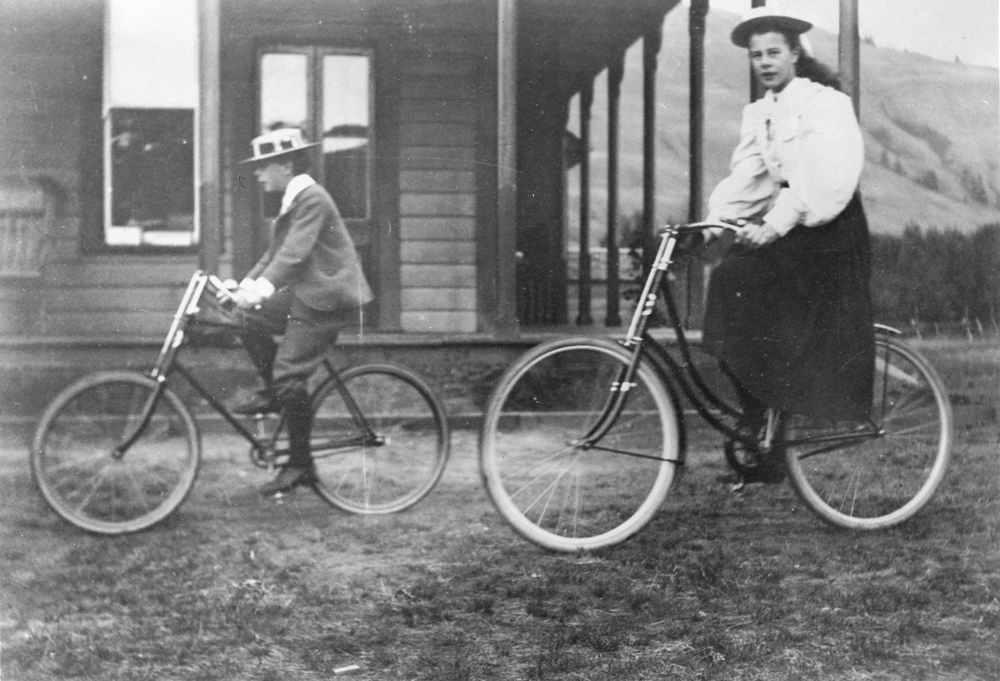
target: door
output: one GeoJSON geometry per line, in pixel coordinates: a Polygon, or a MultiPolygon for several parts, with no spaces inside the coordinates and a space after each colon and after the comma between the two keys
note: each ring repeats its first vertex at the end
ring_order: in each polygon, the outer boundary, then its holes
{"type": "MultiPolygon", "coordinates": [[[[373,287],[377,288],[377,221],[375,213],[375,148],[373,55],[370,50],[313,45],[309,46],[274,46],[259,50],[259,71],[258,134],[281,127],[295,127],[301,129],[308,141],[321,143],[314,150],[310,175],[326,188],[336,203],[358,248],[366,274],[373,287]]],[[[266,223],[277,214],[282,196],[262,196],[259,203],[261,220],[266,223]]],[[[258,253],[266,247],[266,241],[262,240],[258,253]]]]}

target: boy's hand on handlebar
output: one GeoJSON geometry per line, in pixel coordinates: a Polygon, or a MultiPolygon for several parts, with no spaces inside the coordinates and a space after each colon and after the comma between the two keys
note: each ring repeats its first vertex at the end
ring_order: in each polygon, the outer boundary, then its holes
{"type": "Polygon", "coordinates": [[[267,298],[274,293],[275,288],[270,282],[263,278],[253,279],[245,278],[239,285],[238,289],[235,293],[237,307],[244,309],[252,308],[258,306],[267,298]]]}
{"type": "Polygon", "coordinates": [[[221,302],[231,300],[235,297],[235,293],[239,286],[239,284],[233,279],[226,279],[225,281],[219,282],[216,280],[222,286],[216,292],[216,299],[221,302]]]}
{"type": "Polygon", "coordinates": [[[260,305],[264,298],[260,293],[249,289],[240,288],[235,293],[235,301],[238,308],[243,309],[248,309],[260,305]]]}

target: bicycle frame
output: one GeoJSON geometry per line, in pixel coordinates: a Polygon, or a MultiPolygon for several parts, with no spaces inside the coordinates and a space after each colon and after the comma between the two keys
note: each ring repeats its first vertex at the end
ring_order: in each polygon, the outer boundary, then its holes
{"type": "MultiPolygon", "coordinates": [[[[201,310],[200,303],[206,291],[224,298],[233,297],[218,278],[197,270],[192,277],[178,307],[150,376],[157,382],[157,389],[151,394],[134,429],[114,451],[113,456],[120,458],[145,430],[163,392],[168,386],[170,375],[176,372],[240,435],[251,444],[251,459],[256,452],[260,461],[273,464],[276,458],[284,454],[286,450],[276,450],[275,446],[286,417],[283,410],[279,416],[279,422],[268,437],[259,437],[249,429],[179,361],[178,356],[191,325],[201,310]],[[268,452],[274,452],[269,460],[268,452]]],[[[360,432],[357,436],[340,440],[312,443],[312,456],[316,458],[364,446],[377,446],[384,443],[384,439],[373,430],[329,358],[323,357],[322,365],[328,374],[321,387],[331,382],[341,396],[360,432]]],[[[208,326],[214,326],[238,331],[242,327],[233,322],[198,322],[208,326]]]]}
{"type": "MultiPolygon", "coordinates": [[[[699,372],[692,358],[690,346],[680,320],[667,275],[673,262],[672,257],[679,236],[712,227],[719,227],[735,231],[738,227],[722,223],[703,222],[686,225],[667,226],[663,229],[655,256],[625,337],[619,344],[632,351],[632,360],[612,386],[608,401],[596,423],[580,442],[589,448],[598,448],[597,444],[620,415],[636,372],[643,357],[648,357],[665,384],[677,384],[701,418],[727,437],[751,447],[760,447],[761,443],[723,421],[723,417],[737,417],[741,412],[727,403],[712,391],[699,372]],[[657,303],[662,298],[665,304],[670,325],[676,336],[681,359],[680,363],[649,332],[649,324],[657,303]]],[[[809,456],[827,452],[855,441],[882,436],[883,430],[870,420],[866,426],[853,432],[783,441],[785,445],[816,444],[828,443],[827,447],[810,452],[809,456]]],[[[773,418],[769,423],[765,446],[769,448],[775,425],[773,418]]],[[[876,324],[876,333],[890,333],[896,330],[876,324]]]]}

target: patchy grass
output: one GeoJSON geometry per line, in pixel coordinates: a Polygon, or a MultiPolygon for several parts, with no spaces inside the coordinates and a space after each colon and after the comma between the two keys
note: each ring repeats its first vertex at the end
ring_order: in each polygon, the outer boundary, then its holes
{"type": "Polygon", "coordinates": [[[249,466],[242,448],[229,439],[207,438],[205,466],[191,497],[172,520],[146,533],[116,538],[90,536],[66,524],[47,509],[32,485],[23,448],[9,447],[0,454],[0,669],[3,679],[30,681],[44,679],[329,679],[337,668],[357,663],[357,679],[963,679],[1000,679],[1000,435],[995,410],[1000,398],[1000,354],[996,347],[935,343],[922,347],[942,373],[961,413],[953,466],[939,495],[922,514],[900,527],[868,535],[829,529],[804,509],[786,485],[731,494],[714,479],[724,469],[717,437],[692,428],[691,467],[652,524],[625,545],[582,557],[548,553],[516,537],[493,510],[478,481],[474,432],[456,432],[453,460],[436,492],[410,512],[383,518],[346,516],[304,491],[277,502],[258,500],[252,490],[264,477],[249,466]]]}

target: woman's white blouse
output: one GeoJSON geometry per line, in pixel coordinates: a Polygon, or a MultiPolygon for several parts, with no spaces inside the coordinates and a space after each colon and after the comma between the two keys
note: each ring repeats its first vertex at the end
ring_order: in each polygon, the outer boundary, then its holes
{"type": "Polygon", "coordinates": [[[770,90],[761,99],[744,107],[740,141],[732,157],[730,175],[719,184],[709,198],[709,220],[753,219],[761,217],[782,236],[799,224],[809,227],[826,224],[838,216],[850,201],[858,186],[864,162],[863,140],[850,98],[845,94],[803,78],[795,78],[776,96],[770,90]]]}

